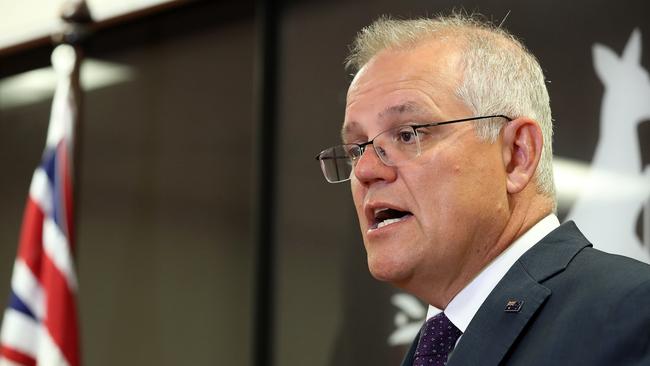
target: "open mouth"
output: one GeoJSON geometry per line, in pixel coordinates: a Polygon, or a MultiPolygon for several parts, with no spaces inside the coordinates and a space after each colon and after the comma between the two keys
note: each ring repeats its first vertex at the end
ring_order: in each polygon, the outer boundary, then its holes
{"type": "Polygon", "coordinates": [[[401,221],[413,215],[412,213],[407,211],[402,211],[389,208],[382,208],[374,210],[374,220],[371,229],[378,229],[401,221]]]}

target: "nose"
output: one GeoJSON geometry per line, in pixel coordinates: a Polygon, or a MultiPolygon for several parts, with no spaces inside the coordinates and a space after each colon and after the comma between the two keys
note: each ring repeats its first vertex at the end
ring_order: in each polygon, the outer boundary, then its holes
{"type": "Polygon", "coordinates": [[[370,184],[376,181],[394,181],[396,178],[396,168],[385,164],[380,160],[375,150],[374,147],[368,146],[367,147],[364,152],[358,160],[354,168],[354,174],[358,181],[364,184],[370,184]]]}

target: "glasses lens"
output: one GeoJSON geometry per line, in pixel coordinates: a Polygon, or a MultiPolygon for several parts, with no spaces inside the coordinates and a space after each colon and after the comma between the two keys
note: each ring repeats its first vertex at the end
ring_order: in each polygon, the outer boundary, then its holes
{"type": "Polygon", "coordinates": [[[359,149],[358,145],[339,145],[327,149],[322,152],[319,157],[322,171],[327,181],[331,183],[335,183],[345,181],[349,179],[353,169],[353,156],[356,156],[359,149]]]}
{"type": "Polygon", "coordinates": [[[418,136],[415,130],[412,126],[405,125],[396,127],[386,131],[375,137],[373,144],[375,150],[382,161],[388,165],[394,166],[418,156],[420,152],[420,144],[418,136]]]}

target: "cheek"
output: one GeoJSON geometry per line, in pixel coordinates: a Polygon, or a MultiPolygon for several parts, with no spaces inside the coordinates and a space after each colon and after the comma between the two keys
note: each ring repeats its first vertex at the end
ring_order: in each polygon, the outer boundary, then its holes
{"type": "Polygon", "coordinates": [[[352,196],[355,206],[358,206],[362,200],[363,195],[362,191],[363,189],[362,187],[354,177],[350,181],[350,187],[352,196]]]}
{"type": "Polygon", "coordinates": [[[419,172],[411,177],[409,186],[420,211],[421,224],[431,230],[437,230],[448,231],[453,229],[447,226],[457,226],[470,220],[476,215],[480,215],[485,202],[491,204],[497,197],[493,197],[504,187],[498,163],[495,159],[473,158],[466,152],[449,150],[433,157],[429,161],[413,170],[419,172]]]}
{"type": "Polygon", "coordinates": [[[413,167],[410,179],[406,178],[410,193],[416,198],[415,200],[423,211],[428,211],[440,209],[440,205],[446,205],[446,202],[452,202],[458,197],[459,193],[466,186],[467,172],[457,157],[449,156],[449,154],[438,154],[433,156],[424,164],[413,167]]]}
{"type": "Polygon", "coordinates": [[[433,240],[443,234],[444,228],[453,224],[451,218],[455,216],[456,200],[458,195],[456,191],[459,186],[458,179],[460,172],[453,169],[439,158],[435,164],[423,165],[413,168],[414,174],[406,175],[404,180],[415,207],[415,217],[421,231],[428,240],[433,240]]]}
{"type": "Polygon", "coordinates": [[[360,223],[362,222],[363,208],[363,203],[366,191],[366,189],[354,178],[350,181],[351,187],[351,192],[356,211],[357,211],[358,217],[360,223]]]}

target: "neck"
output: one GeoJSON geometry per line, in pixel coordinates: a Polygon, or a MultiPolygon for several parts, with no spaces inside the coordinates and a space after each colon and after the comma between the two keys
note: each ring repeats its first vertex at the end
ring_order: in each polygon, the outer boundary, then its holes
{"type": "Polygon", "coordinates": [[[552,213],[552,204],[551,200],[536,193],[532,198],[521,202],[522,200],[515,198],[511,199],[511,206],[512,208],[510,217],[497,241],[497,244],[493,246],[493,251],[490,256],[491,260],[495,258],[511,245],[515,241],[545,217],[552,213]]]}

